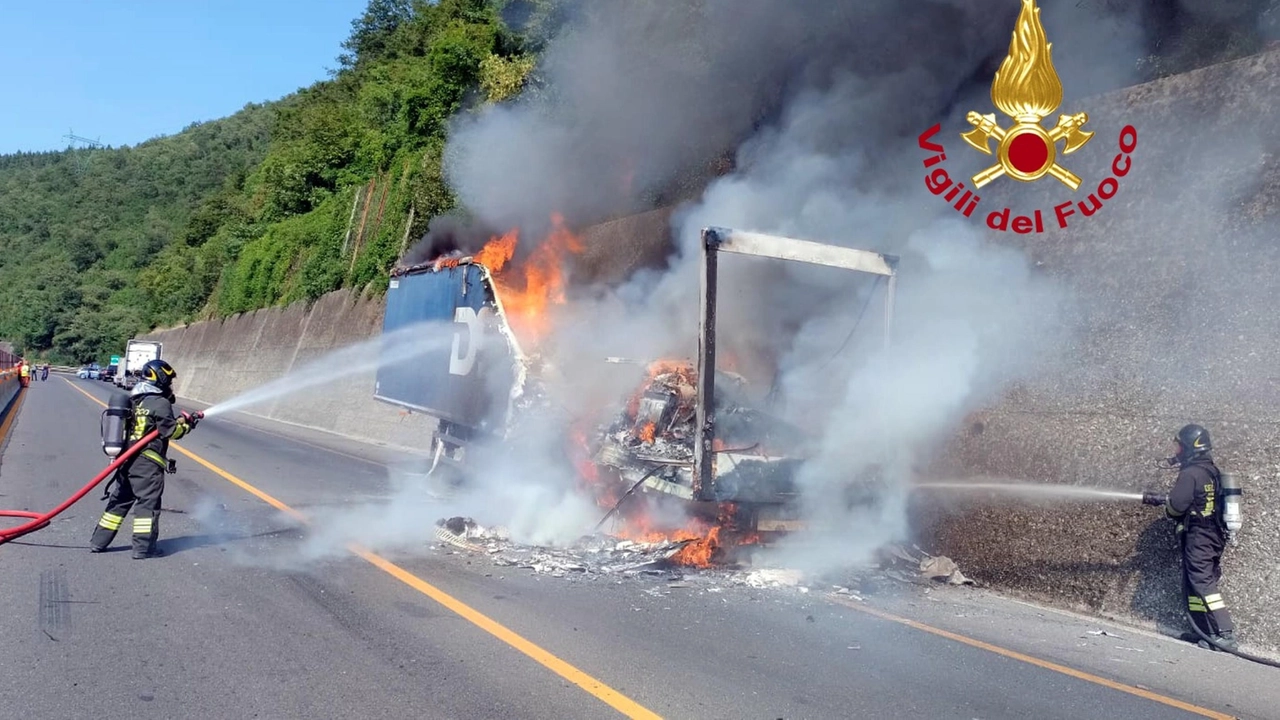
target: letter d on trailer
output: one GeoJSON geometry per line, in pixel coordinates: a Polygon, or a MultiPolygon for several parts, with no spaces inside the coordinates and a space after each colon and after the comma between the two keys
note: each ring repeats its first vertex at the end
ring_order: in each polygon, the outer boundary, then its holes
{"type": "Polygon", "coordinates": [[[423,438],[424,447],[429,443],[438,460],[459,466],[464,462],[466,445],[481,436],[502,437],[510,417],[514,398],[522,391],[525,375],[523,354],[506,321],[486,267],[464,260],[454,265],[430,264],[394,270],[388,288],[382,333],[382,344],[374,391],[374,399],[438,418],[440,424],[431,439],[423,438]]]}

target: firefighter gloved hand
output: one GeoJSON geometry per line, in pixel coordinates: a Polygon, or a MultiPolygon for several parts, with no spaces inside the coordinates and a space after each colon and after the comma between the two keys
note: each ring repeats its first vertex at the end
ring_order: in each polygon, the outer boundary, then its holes
{"type": "Polygon", "coordinates": [[[1144,492],[1142,498],[1143,505],[1162,506],[1166,504],[1168,496],[1151,492],[1144,492]]]}
{"type": "Polygon", "coordinates": [[[187,425],[189,430],[195,428],[198,422],[200,417],[198,413],[194,415],[184,411],[181,414],[184,421],[187,425]]]}

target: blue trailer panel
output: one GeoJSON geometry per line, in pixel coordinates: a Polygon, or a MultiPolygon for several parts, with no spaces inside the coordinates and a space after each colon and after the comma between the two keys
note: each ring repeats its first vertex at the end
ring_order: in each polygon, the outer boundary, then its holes
{"type": "Polygon", "coordinates": [[[466,263],[454,266],[413,268],[392,277],[387,293],[383,329],[382,361],[376,375],[375,398],[485,432],[501,433],[507,418],[509,400],[517,376],[517,349],[510,340],[496,301],[489,274],[482,266],[466,263]]]}

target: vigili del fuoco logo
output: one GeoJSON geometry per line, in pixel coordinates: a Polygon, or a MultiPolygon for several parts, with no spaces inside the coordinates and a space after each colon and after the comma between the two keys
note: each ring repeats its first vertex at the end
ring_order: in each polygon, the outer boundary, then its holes
{"type": "MultiPolygon", "coordinates": [[[[1014,122],[1010,127],[1001,126],[995,113],[981,114],[970,110],[966,119],[974,128],[959,135],[969,146],[986,155],[994,155],[996,163],[972,176],[970,189],[953,180],[942,164],[947,158],[944,146],[933,140],[942,128],[936,123],[918,137],[919,148],[934,154],[924,160],[926,187],[966,217],[972,217],[982,201],[977,191],[1003,177],[1029,183],[1050,177],[1059,181],[1074,194],[1084,181],[1058,160],[1070,155],[1088,143],[1096,133],[1085,130],[1088,113],[1060,114],[1056,126],[1046,130],[1040,123],[1062,104],[1063,88],[1052,62],[1051,49],[1034,0],[1024,0],[1014,29],[1008,54],[995,75],[990,91],[993,104],[1014,122]]],[[[1057,226],[1065,230],[1072,215],[1093,216],[1119,191],[1119,182],[1131,169],[1131,155],[1137,147],[1137,130],[1128,124],[1119,132],[1118,152],[1111,164],[1111,174],[1104,177],[1084,199],[1066,201],[1052,207],[1057,226]]],[[[1022,234],[1045,231],[1044,212],[1037,208],[1032,215],[1011,216],[1010,207],[986,214],[988,228],[1022,234]]]]}

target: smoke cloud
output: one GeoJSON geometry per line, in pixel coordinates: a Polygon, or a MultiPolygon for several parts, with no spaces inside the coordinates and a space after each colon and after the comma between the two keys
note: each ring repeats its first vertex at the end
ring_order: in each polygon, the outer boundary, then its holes
{"type": "MultiPolygon", "coordinates": [[[[555,210],[578,226],[678,198],[683,181],[706,184],[713,161],[729,154],[734,168],[673,216],[674,254],[666,271],[641,273],[622,286],[570,304],[549,352],[563,380],[549,389],[571,412],[592,408],[629,389],[636,376],[602,364],[604,356],[691,357],[696,349],[699,233],[711,224],[900,254],[902,259],[894,348],[885,352],[879,339],[882,312],[874,312],[855,330],[857,308],[883,295],[883,285],[847,272],[750,258],[723,259],[719,328],[723,347],[736,356],[767,358],[779,410],[818,435],[817,452],[799,478],[805,511],[822,527],[825,551],[804,556],[837,564],[858,559],[847,528],[856,527],[866,549],[906,532],[903,494],[913,461],[968,410],[1033,365],[1058,337],[1039,332],[1035,344],[1018,335],[1044,325],[1067,299],[1063,289],[1032,273],[1019,252],[984,245],[970,226],[938,214],[921,188],[915,135],[938,119],[960,119],[968,108],[986,106],[990,75],[1006,51],[1017,3],[970,0],[906,4],[895,2],[820,2],[797,9],[762,0],[675,3],[603,1],[584,5],[550,46],[539,72],[549,91],[460,120],[446,154],[448,178],[471,215],[496,227],[534,222],[555,210]],[[849,483],[872,470],[885,481],[874,510],[829,502],[849,483]]],[[[1089,40],[1089,48],[1057,66],[1070,87],[1074,75],[1099,88],[1131,80],[1143,41],[1133,13],[1090,13],[1064,20],[1046,17],[1051,39],[1089,40]]],[[[493,488],[522,487],[531,473],[496,470],[493,488]]],[[[563,497],[549,490],[553,509],[563,497]]]]}
{"type": "MultiPolygon", "coordinates": [[[[964,414],[1037,369],[1072,337],[1070,291],[1037,271],[1021,251],[985,243],[974,227],[923,191],[916,135],[935,121],[959,129],[969,109],[988,108],[990,77],[1006,53],[1018,2],[969,0],[778,3],[773,0],[595,0],[567,4],[569,21],[551,41],[538,71],[539,91],[458,119],[446,152],[446,177],[479,227],[536,226],[557,210],[575,227],[688,199],[672,218],[673,252],[666,270],[640,272],[620,287],[584,291],[565,309],[547,354],[552,365],[551,394],[569,416],[633,388],[637,373],[601,363],[604,356],[691,357],[696,348],[699,232],[708,224],[785,235],[901,255],[893,348],[881,347],[876,309],[855,327],[860,307],[883,296],[884,284],[833,269],[731,257],[722,262],[719,324],[723,346],[738,355],[767,358],[782,413],[818,434],[817,451],[801,475],[802,505],[821,530],[806,539],[806,562],[820,567],[858,561],[878,544],[905,536],[905,496],[911,472],[964,414]],[[879,493],[870,505],[830,501],[859,477],[873,477],[879,493]]],[[[1180,3],[1046,3],[1042,14],[1068,101],[1140,81],[1143,58],[1198,16],[1180,3]]],[[[526,538],[570,537],[590,516],[566,488],[558,434],[544,428],[521,434],[523,462],[495,463],[481,489],[492,499],[490,515],[523,527],[526,538]]],[[[1229,21],[1267,27],[1256,3],[1229,21]]]]}

